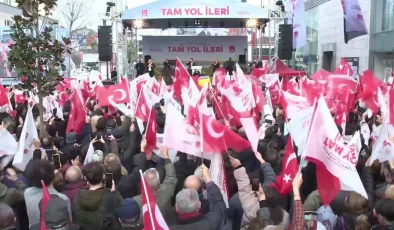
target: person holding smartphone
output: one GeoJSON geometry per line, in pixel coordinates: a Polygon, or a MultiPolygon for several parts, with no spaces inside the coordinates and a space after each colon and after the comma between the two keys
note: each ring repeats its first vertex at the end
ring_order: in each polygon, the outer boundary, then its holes
{"type": "Polygon", "coordinates": [[[79,194],[75,198],[73,205],[73,212],[75,219],[72,221],[81,226],[81,229],[93,230],[94,229],[121,229],[120,225],[115,216],[115,210],[118,210],[121,204],[122,198],[119,192],[115,190],[116,186],[114,181],[103,183],[104,179],[113,179],[105,173],[105,168],[101,162],[90,162],[84,167],[85,177],[88,183],[89,190],[80,190],[79,194]],[[111,188],[105,188],[110,185],[111,183],[111,188]]]}

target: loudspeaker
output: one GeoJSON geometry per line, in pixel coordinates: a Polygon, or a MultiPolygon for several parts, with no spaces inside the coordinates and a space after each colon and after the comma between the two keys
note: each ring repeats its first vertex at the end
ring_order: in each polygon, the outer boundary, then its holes
{"type": "Polygon", "coordinates": [[[99,26],[98,29],[98,42],[99,60],[102,61],[111,61],[112,59],[112,27],[110,26],[99,26]]]}
{"type": "Polygon", "coordinates": [[[293,46],[293,27],[294,26],[290,25],[281,24],[280,26],[279,24],[279,31],[278,50],[278,57],[281,59],[285,60],[289,60],[292,58],[293,46]]]}
{"type": "Polygon", "coordinates": [[[151,55],[145,55],[144,58],[145,64],[147,64],[149,59],[151,59],[151,55]]]}
{"type": "Polygon", "coordinates": [[[246,55],[239,55],[238,63],[239,62],[241,64],[245,64],[246,62],[246,55]]]}

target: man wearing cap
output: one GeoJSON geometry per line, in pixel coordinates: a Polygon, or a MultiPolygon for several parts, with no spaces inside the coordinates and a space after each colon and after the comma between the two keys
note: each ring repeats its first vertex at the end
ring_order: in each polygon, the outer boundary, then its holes
{"type": "Polygon", "coordinates": [[[122,200],[122,202],[119,209],[118,217],[121,224],[123,230],[141,230],[143,226],[142,225],[138,220],[139,220],[140,214],[140,209],[136,201],[130,198],[125,198],[127,199],[122,200]]]}
{"type": "MultiPolygon", "coordinates": [[[[67,207],[67,203],[61,198],[58,198],[51,196],[51,198],[48,202],[46,206],[46,208],[44,212],[44,218],[45,226],[46,226],[48,230],[79,230],[80,228],[77,224],[72,224],[70,219],[69,214],[67,207]]],[[[41,225],[40,223],[34,225],[29,229],[32,230],[39,230],[41,225]]]]}

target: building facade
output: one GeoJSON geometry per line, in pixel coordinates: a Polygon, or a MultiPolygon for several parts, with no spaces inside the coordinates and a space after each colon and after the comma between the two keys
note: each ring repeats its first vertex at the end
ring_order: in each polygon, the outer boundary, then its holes
{"type": "MultiPolygon", "coordinates": [[[[358,76],[364,70],[371,69],[370,62],[370,51],[371,31],[370,27],[371,23],[371,0],[359,0],[359,2],[368,31],[368,35],[361,36],[354,39],[345,44],[344,38],[343,11],[339,0],[305,0],[307,35],[308,44],[305,46],[296,50],[292,62],[294,67],[299,70],[305,70],[310,74],[320,69],[324,69],[328,71],[333,71],[343,57],[346,59],[352,67],[354,74],[358,76]]],[[[378,0],[378,2],[385,0],[378,0]]]]}
{"type": "Polygon", "coordinates": [[[378,0],[380,1],[371,0],[375,2],[371,6],[371,33],[370,54],[369,67],[374,70],[375,75],[383,79],[388,79],[394,69],[394,0],[378,0]]]}

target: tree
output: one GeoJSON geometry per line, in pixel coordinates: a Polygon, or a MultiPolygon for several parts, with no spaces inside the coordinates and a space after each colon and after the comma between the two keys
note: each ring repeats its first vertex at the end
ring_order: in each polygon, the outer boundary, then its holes
{"type": "Polygon", "coordinates": [[[39,9],[43,9],[44,13],[44,17],[50,16],[52,11],[56,5],[57,0],[16,0],[18,5],[22,10],[22,15],[17,15],[13,17],[14,23],[12,27],[13,31],[10,36],[13,42],[9,47],[8,60],[11,68],[15,70],[19,77],[23,77],[26,88],[31,91],[33,87],[32,83],[37,83],[37,92],[39,100],[40,130],[40,136],[44,135],[44,127],[43,114],[44,110],[42,105],[44,97],[51,91],[55,90],[55,86],[62,78],[59,74],[61,70],[65,71],[64,58],[65,52],[71,53],[68,47],[71,43],[69,38],[63,38],[63,42],[53,39],[50,34],[53,29],[49,26],[41,26],[39,23],[39,9]]]}
{"type": "Polygon", "coordinates": [[[70,34],[71,36],[73,32],[74,31],[80,29],[89,24],[88,20],[90,11],[92,5],[92,1],[84,0],[85,1],[79,0],[62,0],[60,5],[62,6],[58,8],[60,15],[61,15],[60,20],[63,25],[64,26],[69,30],[70,34]]]}
{"type": "Polygon", "coordinates": [[[138,51],[136,47],[134,45],[132,41],[128,41],[127,54],[127,58],[129,63],[133,62],[131,61],[136,61],[138,57],[138,52],[136,51],[138,51]]]}

